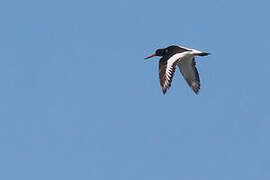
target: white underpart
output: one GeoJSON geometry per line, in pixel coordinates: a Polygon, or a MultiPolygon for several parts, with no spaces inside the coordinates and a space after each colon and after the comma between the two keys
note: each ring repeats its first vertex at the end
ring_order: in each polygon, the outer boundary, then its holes
{"type": "Polygon", "coordinates": [[[177,61],[179,60],[180,61],[187,58],[191,58],[192,59],[196,54],[201,53],[203,52],[193,49],[185,48],[191,51],[187,51],[180,53],[174,54],[173,56],[169,58],[167,62],[167,66],[165,76],[166,74],[166,79],[164,85],[164,86],[168,86],[169,85],[169,81],[172,77],[170,76],[172,76],[173,64],[177,61]]]}
{"type": "Polygon", "coordinates": [[[167,62],[167,66],[165,74],[166,75],[166,79],[164,85],[164,86],[168,86],[169,85],[169,81],[172,77],[171,78],[173,68],[173,64],[177,61],[186,56],[191,55],[191,52],[193,51],[185,51],[187,52],[178,53],[169,58],[167,62]]]}

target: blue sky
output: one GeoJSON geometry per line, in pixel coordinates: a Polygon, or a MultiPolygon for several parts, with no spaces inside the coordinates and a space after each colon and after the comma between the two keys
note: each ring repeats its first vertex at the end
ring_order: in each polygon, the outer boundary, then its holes
{"type": "Polygon", "coordinates": [[[0,60],[0,145],[0,179],[11,180],[85,179],[102,180],[157,180],[172,179],[195,180],[239,180],[270,179],[270,156],[269,75],[269,34],[270,30],[269,17],[270,1],[234,1],[216,0],[194,1],[119,1],[85,0],[69,1],[59,0],[35,1],[31,0],[21,1],[12,0],[0,3],[0,60]],[[145,62],[143,58],[151,54],[158,48],[162,48],[173,44],[180,45],[212,53],[211,56],[197,58],[197,66],[201,80],[201,90],[199,96],[195,95],[177,70],[171,87],[165,96],[161,92],[158,76],[158,57],[145,62]]]}

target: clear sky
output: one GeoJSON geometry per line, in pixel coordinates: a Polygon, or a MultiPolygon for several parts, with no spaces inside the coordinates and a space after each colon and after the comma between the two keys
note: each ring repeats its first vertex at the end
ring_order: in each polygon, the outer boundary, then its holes
{"type": "Polygon", "coordinates": [[[0,2],[0,84],[0,179],[9,180],[165,180],[173,179],[186,180],[270,180],[270,149],[269,80],[270,2],[266,0],[249,1],[219,0],[191,1],[170,0],[166,1],[122,0],[109,1],[97,0],[48,0],[44,1],[26,0],[12,0],[0,2]],[[161,92],[158,76],[158,58],[154,58],[145,63],[143,58],[151,54],[158,48],[163,48],[173,44],[180,45],[212,53],[211,56],[197,58],[197,66],[201,80],[201,89],[199,95],[195,95],[177,70],[170,89],[165,96],[161,92]]]}

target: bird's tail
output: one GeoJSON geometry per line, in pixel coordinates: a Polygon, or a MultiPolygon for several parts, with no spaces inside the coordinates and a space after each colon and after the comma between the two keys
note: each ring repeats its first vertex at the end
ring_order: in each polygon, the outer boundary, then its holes
{"type": "Polygon", "coordinates": [[[205,56],[210,55],[210,53],[202,52],[197,54],[199,56],[205,56]]]}

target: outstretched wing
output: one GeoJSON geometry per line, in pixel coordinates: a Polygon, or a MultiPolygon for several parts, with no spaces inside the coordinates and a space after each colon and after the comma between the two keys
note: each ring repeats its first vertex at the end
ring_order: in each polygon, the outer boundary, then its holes
{"type": "Polygon", "coordinates": [[[194,56],[189,58],[185,58],[178,62],[178,64],[177,64],[183,76],[186,81],[196,94],[198,94],[200,87],[200,80],[198,72],[195,66],[196,65],[194,56]]]}
{"type": "Polygon", "coordinates": [[[167,90],[171,85],[171,84],[175,70],[175,67],[177,63],[178,59],[172,59],[170,58],[169,60],[162,58],[161,58],[159,62],[159,72],[160,84],[162,88],[163,94],[165,94],[167,90]]]}

